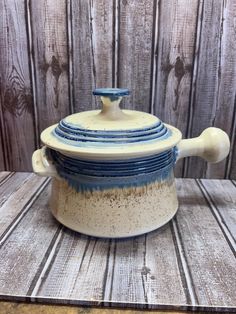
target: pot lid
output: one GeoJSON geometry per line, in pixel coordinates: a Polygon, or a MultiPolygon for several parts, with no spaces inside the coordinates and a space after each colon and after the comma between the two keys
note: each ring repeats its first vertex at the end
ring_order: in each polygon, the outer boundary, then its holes
{"type": "Polygon", "coordinates": [[[131,157],[139,157],[156,153],[166,150],[174,146],[181,140],[182,134],[178,129],[164,123],[154,115],[143,112],[132,110],[124,110],[120,109],[119,105],[123,96],[129,95],[129,89],[111,88],[101,88],[93,90],[93,94],[97,96],[101,96],[102,106],[102,110],[94,110],[73,114],[63,119],[57,124],[51,126],[43,131],[41,135],[41,140],[45,145],[66,155],[74,158],[105,159],[123,159],[131,157]]]}

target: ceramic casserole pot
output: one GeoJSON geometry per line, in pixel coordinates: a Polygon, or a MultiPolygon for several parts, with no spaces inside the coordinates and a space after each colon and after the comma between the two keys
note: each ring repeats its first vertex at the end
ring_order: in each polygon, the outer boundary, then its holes
{"type": "Polygon", "coordinates": [[[102,109],[83,112],[71,115],[43,131],[41,135],[41,139],[45,146],[33,153],[33,170],[39,175],[52,177],[52,187],[50,203],[51,210],[56,219],[68,227],[85,234],[101,237],[124,237],[142,234],[158,228],[169,221],[176,213],[178,206],[173,170],[175,164],[178,159],[189,156],[199,156],[210,162],[216,163],[224,159],[229,153],[229,140],[227,135],[224,131],[212,127],[205,130],[199,137],[191,139],[183,139],[180,131],[174,127],[163,123],[160,119],[150,114],[132,110],[121,110],[119,106],[122,96],[130,94],[127,89],[95,89],[94,94],[102,97],[102,109]]]}

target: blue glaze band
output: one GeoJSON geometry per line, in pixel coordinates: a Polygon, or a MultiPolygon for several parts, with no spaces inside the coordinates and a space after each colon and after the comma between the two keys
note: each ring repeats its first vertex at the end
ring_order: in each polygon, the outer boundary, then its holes
{"type": "Polygon", "coordinates": [[[162,140],[166,139],[171,136],[171,131],[160,121],[157,122],[150,127],[133,129],[134,130],[111,130],[107,131],[99,130],[90,130],[79,127],[67,122],[63,119],[58,125],[52,132],[53,135],[63,142],[70,145],[83,147],[84,146],[94,147],[99,146],[113,145],[139,143],[148,143],[154,140],[162,140]]]}
{"type": "Polygon", "coordinates": [[[58,152],[50,149],[46,150],[50,159],[52,159],[56,167],[58,174],[68,182],[68,184],[78,191],[86,191],[101,190],[113,188],[135,187],[145,185],[152,182],[165,180],[167,177],[172,175],[173,166],[174,166],[176,158],[176,149],[174,148],[165,152],[152,156],[140,158],[134,158],[129,160],[107,161],[93,161],[76,159],[65,156],[58,152]]]}
{"type": "Polygon", "coordinates": [[[98,88],[93,91],[93,95],[107,97],[112,101],[115,101],[119,99],[119,97],[125,96],[130,94],[130,91],[128,89],[118,88],[98,88]]]}
{"type": "Polygon", "coordinates": [[[111,136],[112,137],[117,136],[121,136],[125,134],[127,136],[135,136],[140,135],[147,134],[154,131],[159,133],[159,130],[163,128],[163,122],[159,121],[153,124],[148,127],[132,129],[122,130],[109,130],[105,131],[101,130],[96,130],[86,129],[78,126],[71,123],[69,123],[64,119],[62,120],[61,120],[58,126],[59,129],[67,133],[74,134],[78,134],[96,136],[97,134],[100,135],[98,136],[103,135],[107,137],[111,136]]]}
{"type": "Polygon", "coordinates": [[[119,97],[129,95],[130,93],[130,91],[128,89],[124,88],[98,88],[93,91],[93,95],[100,96],[108,97],[111,96],[115,96],[119,97]]]}

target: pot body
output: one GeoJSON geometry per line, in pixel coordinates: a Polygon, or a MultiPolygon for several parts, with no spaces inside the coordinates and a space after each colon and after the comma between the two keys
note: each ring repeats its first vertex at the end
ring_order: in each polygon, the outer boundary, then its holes
{"type": "MultiPolygon", "coordinates": [[[[107,139],[102,143],[98,142],[97,147],[91,154],[92,147],[90,142],[97,142],[95,131],[90,131],[89,143],[83,144],[87,140],[85,136],[81,137],[81,128],[73,125],[72,130],[62,123],[62,128],[70,132],[63,135],[76,140],[75,134],[79,134],[81,142],[78,147],[79,154],[76,150],[78,143],[73,142],[72,149],[63,149],[63,145],[58,143],[58,147],[51,143],[51,136],[47,142],[47,137],[55,127],[47,129],[44,138],[46,146],[35,151],[32,157],[33,169],[39,175],[53,177],[50,206],[53,214],[60,222],[72,229],[92,236],[116,238],[139,235],[156,229],[168,222],[176,213],[178,205],[174,179],[173,168],[176,160],[189,156],[199,156],[210,162],[215,163],[224,159],[229,154],[230,144],[228,136],[223,130],[212,127],[206,129],[196,138],[180,140],[174,144],[167,138],[160,140],[164,145],[154,146],[147,152],[145,143],[139,145],[136,154],[127,154],[127,147],[133,147],[131,143],[125,145],[111,146],[108,142],[113,142],[117,134],[118,138],[116,142],[123,143],[124,138],[130,139],[130,132],[115,131],[106,135],[107,139]],[[59,151],[48,148],[55,146],[59,151]]],[[[144,132],[150,135],[153,131],[148,128],[143,131],[132,130],[137,135],[133,136],[136,143],[142,140],[144,132]]],[[[171,134],[182,135],[173,128],[168,127],[171,134]]],[[[156,131],[165,130],[160,121],[156,131]]],[[[151,145],[154,139],[149,138],[151,145]]],[[[173,142],[177,140],[176,135],[173,142]]]]}
{"type": "Polygon", "coordinates": [[[52,212],[56,219],[66,226],[72,229],[91,236],[115,238],[134,236],[149,232],[158,228],[168,222],[176,213],[178,205],[173,170],[175,159],[175,150],[173,149],[156,156],[140,159],[129,160],[128,162],[118,161],[98,163],[71,159],[53,152],[50,157],[54,160],[59,176],[53,179],[50,206],[52,212]]]}

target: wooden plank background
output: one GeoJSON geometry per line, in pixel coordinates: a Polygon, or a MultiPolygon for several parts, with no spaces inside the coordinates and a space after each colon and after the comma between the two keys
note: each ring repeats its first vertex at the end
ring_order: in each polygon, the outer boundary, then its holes
{"type": "Polygon", "coordinates": [[[31,170],[31,154],[40,144],[39,135],[43,129],[71,113],[99,107],[99,101],[92,96],[92,89],[96,87],[129,87],[133,95],[124,99],[123,107],[154,113],[166,122],[174,125],[182,131],[184,137],[198,136],[207,126],[220,127],[228,133],[231,139],[231,153],[225,161],[215,165],[208,164],[198,158],[187,159],[176,164],[176,173],[177,177],[236,178],[236,146],[235,142],[236,122],[236,30],[235,26],[236,4],[234,0],[173,0],[144,0],[100,0],[56,1],[48,0],[11,0],[1,1],[0,12],[0,169],[8,171],[22,171],[31,170]]]}
{"type": "Polygon", "coordinates": [[[130,307],[152,309],[208,310],[217,312],[236,309],[236,261],[235,257],[236,187],[234,182],[229,180],[211,180],[177,179],[176,183],[179,202],[179,209],[174,219],[161,228],[145,235],[121,239],[100,239],[80,234],[62,226],[51,215],[48,205],[50,190],[50,179],[40,178],[31,173],[13,173],[5,172],[0,174],[0,214],[2,218],[0,226],[0,299],[67,304],[107,306],[112,307],[130,307]]]}

